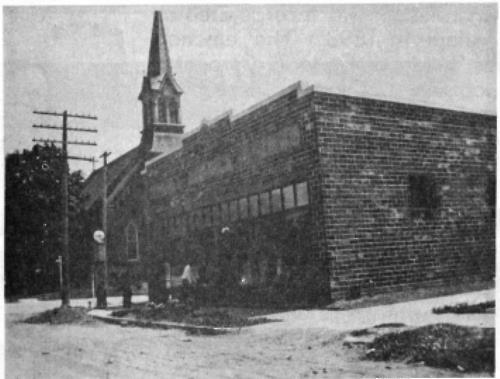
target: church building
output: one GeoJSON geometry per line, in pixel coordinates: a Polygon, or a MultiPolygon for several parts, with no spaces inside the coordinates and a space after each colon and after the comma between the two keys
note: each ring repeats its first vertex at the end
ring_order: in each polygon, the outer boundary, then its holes
{"type": "MultiPolygon", "coordinates": [[[[133,282],[148,282],[150,299],[161,300],[177,285],[184,266],[189,264],[200,281],[209,282],[220,275],[220,270],[229,270],[236,286],[266,290],[275,287],[272,297],[287,296],[283,289],[292,288],[299,294],[301,284],[328,294],[331,300],[356,297],[390,291],[492,279],[495,273],[495,222],[496,116],[342,95],[295,83],[240,113],[227,112],[186,133],[182,120],[181,96],[183,92],[173,74],[161,14],[155,11],[147,71],[139,97],[143,105],[142,139],[137,147],[111,162],[108,168],[108,248],[110,273],[116,282],[124,277],[133,282]]],[[[102,178],[102,168],[87,179],[88,208],[99,214],[102,178]]]]}

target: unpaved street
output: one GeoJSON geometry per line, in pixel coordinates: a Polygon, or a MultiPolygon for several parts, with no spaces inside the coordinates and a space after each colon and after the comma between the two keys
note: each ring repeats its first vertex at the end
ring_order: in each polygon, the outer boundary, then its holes
{"type": "Polygon", "coordinates": [[[28,303],[18,303],[6,304],[6,378],[322,378],[363,377],[458,377],[459,373],[416,365],[407,365],[399,363],[360,361],[355,351],[342,347],[342,334],[325,328],[269,328],[270,324],[248,328],[235,335],[211,336],[191,336],[179,330],[158,330],[129,327],[123,327],[96,322],[91,324],[54,326],[18,323],[22,319],[35,311],[57,306],[58,302],[34,302],[28,303]]]}

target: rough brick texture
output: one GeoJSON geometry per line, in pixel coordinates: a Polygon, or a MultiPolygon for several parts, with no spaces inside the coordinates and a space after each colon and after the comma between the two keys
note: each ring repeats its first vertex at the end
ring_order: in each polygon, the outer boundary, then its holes
{"type": "Polygon", "coordinates": [[[186,264],[209,265],[218,254],[222,254],[221,229],[229,226],[233,258],[240,263],[249,260],[257,271],[262,271],[261,264],[265,260],[269,270],[276,270],[277,259],[287,261],[306,247],[310,254],[327,254],[322,234],[321,193],[319,186],[319,160],[316,131],[312,123],[312,96],[298,97],[297,90],[293,91],[235,120],[226,117],[184,139],[183,148],[148,166],[146,176],[149,200],[149,228],[151,235],[150,257],[146,264],[157,269],[149,275],[159,281],[150,284],[153,299],[163,287],[163,261],[178,269],[186,264]],[[274,211],[255,217],[241,217],[241,210],[239,219],[224,219],[217,214],[217,219],[210,222],[199,221],[204,215],[205,210],[223,206],[229,202],[246,198],[249,203],[251,196],[302,182],[308,182],[309,206],[297,207],[288,210],[274,211]]]}
{"type": "Polygon", "coordinates": [[[150,289],[153,299],[164,290],[165,262],[180,267],[188,263],[207,265],[223,250],[223,239],[230,239],[231,252],[241,271],[244,260],[274,262],[274,271],[278,260],[293,265],[293,256],[305,248],[311,257],[320,256],[329,258],[331,298],[351,297],[417,286],[432,285],[459,280],[491,279],[494,274],[495,252],[494,191],[491,184],[495,181],[496,117],[316,92],[300,96],[295,89],[281,97],[234,120],[228,116],[184,139],[183,148],[148,165],[144,176],[148,200],[146,224],[143,233],[149,243],[142,263],[150,281],[150,289]],[[309,205],[274,212],[256,217],[232,216],[237,206],[230,201],[243,199],[245,208],[250,196],[301,182],[308,182],[309,205]],[[225,237],[220,234],[224,226],[231,230],[225,237]],[[213,206],[221,214],[213,215],[213,206]],[[209,208],[210,222],[205,218],[209,208]]]}
{"type": "Polygon", "coordinates": [[[319,141],[322,192],[326,239],[331,260],[331,287],[333,297],[383,291],[414,285],[424,285],[477,278],[490,279],[495,273],[495,227],[491,186],[495,179],[496,117],[315,92],[313,101],[319,141]],[[430,216],[411,212],[409,175],[430,177],[435,183],[437,203],[430,216]]]}

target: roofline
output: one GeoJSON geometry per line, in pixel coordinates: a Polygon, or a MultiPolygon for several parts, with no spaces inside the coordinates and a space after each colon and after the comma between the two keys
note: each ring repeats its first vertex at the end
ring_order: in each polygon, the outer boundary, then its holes
{"type": "Polygon", "coordinates": [[[360,98],[363,99],[375,101],[380,101],[390,103],[419,107],[430,108],[438,110],[450,111],[496,117],[496,114],[483,111],[474,110],[470,108],[453,108],[425,102],[425,101],[416,103],[410,99],[402,97],[396,100],[383,95],[371,92],[364,92],[348,91],[350,92],[339,91],[323,85],[314,85],[313,92],[321,92],[339,96],[360,98]]]}
{"type": "MultiPolygon", "coordinates": [[[[292,92],[297,91],[299,97],[303,96],[303,92],[311,93],[313,86],[311,86],[302,91],[302,81],[298,81],[279,91],[233,116],[233,111],[231,110],[226,111],[219,115],[209,120],[203,119],[199,126],[191,130],[183,136],[183,140],[195,134],[205,127],[211,127],[224,118],[228,118],[231,123],[258,109],[292,92]]],[[[147,167],[167,156],[183,148],[179,147],[178,149],[161,154],[154,158],[145,162],[145,169],[140,172],[143,174],[147,173],[147,167]]]]}
{"type": "MultiPolygon", "coordinates": [[[[421,103],[413,103],[404,99],[397,101],[378,96],[371,94],[363,94],[354,92],[348,93],[341,93],[321,85],[310,85],[304,88],[303,81],[298,81],[259,102],[245,109],[234,115],[232,109],[228,110],[217,116],[209,120],[203,119],[198,127],[190,130],[183,136],[183,140],[195,134],[205,127],[211,127],[224,118],[228,118],[231,123],[266,105],[286,95],[295,91],[297,92],[297,97],[300,98],[314,92],[321,92],[342,97],[354,97],[374,101],[379,101],[397,104],[429,108],[440,110],[475,114],[496,117],[496,114],[485,113],[464,109],[456,109],[436,106],[436,105],[421,103]]],[[[154,158],[145,162],[145,167],[141,174],[147,173],[147,167],[163,158],[180,150],[183,147],[180,147],[176,150],[161,154],[154,158]]]]}
{"type": "MultiPolygon", "coordinates": [[[[135,147],[117,157],[111,161],[107,164],[108,168],[119,160],[131,153],[140,147],[140,145],[139,145],[135,147]]],[[[103,166],[102,166],[92,171],[92,172],[85,180],[85,182],[89,180],[95,175],[100,172],[103,168],[103,166]]]]}

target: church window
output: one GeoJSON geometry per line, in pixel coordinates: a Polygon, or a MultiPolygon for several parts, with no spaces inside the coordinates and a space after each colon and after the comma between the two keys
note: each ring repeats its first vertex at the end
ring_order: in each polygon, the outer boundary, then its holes
{"type": "Polygon", "coordinates": [[[138,231],[136,226],[132,221],[127,225],[126,232],[126,240],[127,256],[128,260],[139,260],[139,244],[138,231]]]}
{"type": "Polygon", "coordinates": [[[178,106],[176,102],[171,102],[169,107],[170,115],[170,123],[178,124],[180,122],[179,119],[179,115],[178,106]]]}
{"type": "Polygon", "coordinates": [[[158,114],[159,122],[163,122],[163,123],[167,122],[167,116],[166,105],[165,101],[159,100],[158,103],[158,114]]]}

